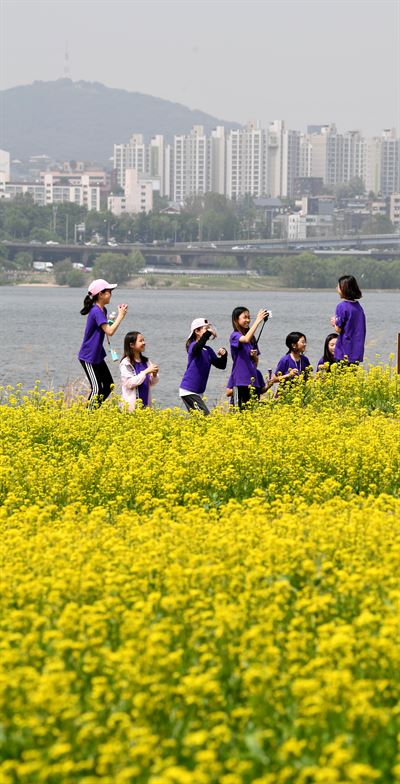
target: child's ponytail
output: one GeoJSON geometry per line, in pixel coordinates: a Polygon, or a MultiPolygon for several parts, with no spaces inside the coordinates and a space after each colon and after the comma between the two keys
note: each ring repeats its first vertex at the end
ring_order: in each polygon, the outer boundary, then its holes
{"type": "Polygon", "coordinates": [[[82,315],[87,315],[90,311],[95,303],[93,297],[88,293],[85,297],[83,305],[83,307],[80,311],[81,316],[82,315]]]}

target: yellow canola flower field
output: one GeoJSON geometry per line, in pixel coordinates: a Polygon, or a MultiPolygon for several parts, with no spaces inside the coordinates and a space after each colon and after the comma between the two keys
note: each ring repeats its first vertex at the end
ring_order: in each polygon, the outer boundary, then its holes
{"type": "Polygon", "coordinates": [[[82,401],[68,407],[60,397],[34,391],[25,396],[18,390],[4,390],[1,411],[0,478],[2,559],[0,613],[0,784],[331,784],[366,784],[400,782],[400,437],[400,382],[389,369],[376,368],[294,385],[284,398],[241,414],[220,410],[206,418],[175,411],[120,412],[116,400],[89,414],[82,401]]]}

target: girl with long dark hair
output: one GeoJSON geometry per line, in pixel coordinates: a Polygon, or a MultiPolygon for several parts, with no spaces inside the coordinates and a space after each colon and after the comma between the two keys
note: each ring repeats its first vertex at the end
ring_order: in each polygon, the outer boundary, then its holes
{"type": "Polygon", "coordinates": [[[158,366],[149,360],[143,353],[145,349],[145,340],[143,334],[137,331],[130,331],[125,335],[124,342],[124,355],[120,363],[121,380],[122,388],[122,398],[128,405],[129,411],[133,411],[139,399],[144,408],[152,406],[151,388],[159,381],[158,370],[158,366]]]}
{"type": "Polygon", "coordinates": [[[256,328],[267,318],[268,313],[267,309],[261,309],[252,325],[250,327],[250,313],[247,307],[236,307],[232,313],[232,321],[233,331],[230,336],[230,346],[233,365],[230,379],[233,389],[233,404],[241,408],[248,404],[252,397],[260,398],[260,390],[257,385],[257,375],[255,371],[255,359],[259,354],[258,346],[255,337],[256,328]]]}
{"type": "Polygon", "coordinates": [[[330,370],[332,364],[336,364],[337,360],[335,360],[334,353],[335,348],[338,337],[337,333],[330,333],[325,339],[323,356],[320,359],[317,364],[317,370],[326,369],[330,370]]]}
{"type": "Polygon", "coordinates": [[[103,345],[105,336],[111,337],[116,331],[127,312],[127,305],[123,304],[118,306],[118,315],[112,324],[108,324],[107,307],[110,301],[112,291],[118,284],[109,284],[105,279],[95,279],[90,285],[81,310],[81,315],[87,315],[87,319],[83,341],[78,356],[79,360],[89,381],[91,389],[88,400],[89,406],[100,405],[110,394],[113,381],[111,374],[105,361],[106,353],[103,345]]]}

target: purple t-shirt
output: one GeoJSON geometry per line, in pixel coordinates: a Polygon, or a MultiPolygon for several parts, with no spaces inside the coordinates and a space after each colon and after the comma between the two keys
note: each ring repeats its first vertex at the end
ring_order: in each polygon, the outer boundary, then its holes
{"type": "MultiPolygon", "coordinates": [[[[147,374],[144,380],[137,388],[137,393],[142,402],[144,407],[147,407],[149,404],[149,387],[150,383],[149,379],[149,375],[147,374]]],[[[132,363],[136,374],[138,374],[147,369],[149,363],[141,361],[135,361],[132,363]]]]}
{"type": "Polygon", "coordinates": [[[103,344],[105,334],[101,326],[107,323],[107,309],[102,310],[96,303],[88,313],[83,341],[78,356],[79,359],[93,364],[98,364],[104,360],[106,353],[103,344]]]}
{"type": "MultiPolygon", "coordinates": [[[[324,360],[324,357],[321,357],[318,362],[316,366],[318,371],[318,369],[322,366],[326,366],[325,365],[327,361],[328,360],[324,360]]],[[[329,362],[329,369],[334,364],[336,364],[336,361],[333,359],[332,358],[329,362]]]]}
{"type": "Polygon", "coordinates": [[[364,357],[364,346],[366,334],[366,325],[365,314],[362,307],[358,301],[341,300],[337,306],[335,315],[336,325],[341,328],[341,332],[338,336],[334,351],[334,356],[336,360],[343,360],[346,356],[349,362],[362,362],[364,357]]]}
{"type": "Polygon", "coordinates": [[[187,368],[182,379],[180,386],[181,390],[186,390],[190,393],[203,394],[206,388],[211,366],[218,362],[218,358],[215,352],[208,346],[204,346],[201,351],[193,356],[193,350],[197,344],[195,340],[189,345],[188,354],[188,361],[187,368]]]}
{"type": "Polygon", "coordinates": [[[300,357],[297,361],[293,359],[290,353],[283,356],[279,361],[275,370],[275,375],[279,374],[286,375],[290,369],[298,369],[299,374],[305,371],[311,364],[307,356],[301,354],[300,357]]]}
{"type": "Polygon", "coordinates": [[[251,352],[256,346],[252,343],[239,342],[244,333],[237,331],[233,331],[230,336],[230,342],[231,356],[233,361],[233,365],[231,375],[233,386],[256,386],[256,368],[251,356],[251,352]]]}
{"type": "MultiPolygon", "coordinates": [[[[254,368],[255,374],[255,381],[254,386],[258,389],[262,389],[265,385],[265,381],[263,376],[261,372],[256,367],[254,368]]],[[[233,382],[233,377],[232,372],[227,383],[227,389],[232,389],[234,385],[233,382]]]]}

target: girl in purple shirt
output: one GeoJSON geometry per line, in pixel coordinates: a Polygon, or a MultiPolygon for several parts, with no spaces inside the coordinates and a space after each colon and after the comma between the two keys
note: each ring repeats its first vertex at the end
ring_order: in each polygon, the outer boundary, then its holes
{"type": "Polygon", "coordinates": [[[285,341],[288,351],[279,361],[271,381],[285,384],[302,373],[306,379],[309,373],[311,365],[308,358],[304,353],[307,343],[306,337],[303,333],[294,331],[288,334],[285,341]]]}
{"type": "Polygon", "coordinates": [[[265,309],[261,309],[252,325],[250,327],[250,313],[247,307],[238,307],[233,310],[232,319],[233,331],[230,336],[230,346],[233,363],[231,375],[233,390],[233,403],[241,409],[248,404],[253,395],[259,398],[259,392],[256,384],[255,359],[259,353],[255,333],[256,329],[266,318],[269,312],[265,309]]]}
{"type": "Polygon", "coordinates": [[[199,410],[207,416],[210,412],[202,397],[205,391],[210,371],[212,365],[220,369],[225,369],[227,362],[227,351],[222,346],[216,354],[206,343],[209,339],[218,337],[215,329],[206,318],[199,318],[192,321],[190,334],[186,342],[186,349],[188,353],[188,359],[187,368],[181,382],[179,394],[188,410],[199,410]]]}
{"type": "Polygon", "coordinates": [[[83,340],[78,357],[89,381],[91,389],[88,400],[89,406],[96,404],[99,406],[110,394],[113,381],[111,374],[105,362],[106,353],[103,344],[105,335],[112,336],[116,331],[127,312],[127,305],[118,305],[118,314],[114,322],[110,325],[108,322],[106,305],[110,302],[112,289],[116,288],[117,284],[109,284],[105,279],[95,279],[90,285],[80,313],[88,316],[83,340]]]}
{"type": "Polygon", "coordinates": [[[342,301],[337,305],[335,315],[331,319],[331,324],[335,329],[338,336],[334,352],[335,360],[356,364],[363,361],[366,332],[366,321],[363,309],[358,300],[362,297],[362,293],[354,276],[346,275],[338,279],[337,291],[342,301]]]}
{"type": "Polygon", "coordinates": [[[337,333],[331,333],[325,338],[324,351],[323,355],[320,359],[317,364],[317,370],[331,369],[331,366],[337,362],[334,356],[334,351],[337,341],[338,337],[337,333]]]}

